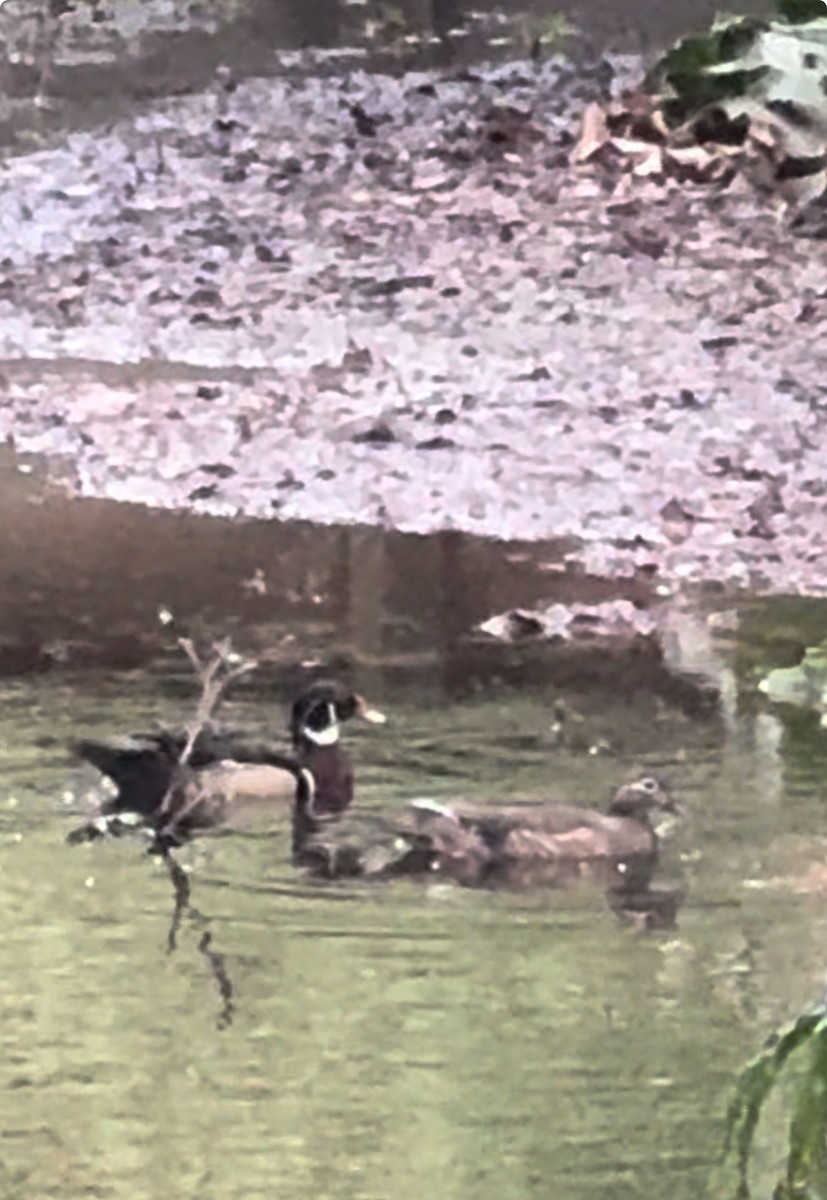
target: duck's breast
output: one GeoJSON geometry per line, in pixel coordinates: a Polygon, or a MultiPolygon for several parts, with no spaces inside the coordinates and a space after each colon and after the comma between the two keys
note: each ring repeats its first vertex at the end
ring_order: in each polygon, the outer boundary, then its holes
{"type": "Polygon", "coordinates": [[[315,748],[311,754],[302,755],[301,765],[312,773],[315,782],[314,811],[318,814],[336,814],[345,811],[351,804],[353,797],[353,773],[348,758],[338,744],[330,747],[315,748]]]}

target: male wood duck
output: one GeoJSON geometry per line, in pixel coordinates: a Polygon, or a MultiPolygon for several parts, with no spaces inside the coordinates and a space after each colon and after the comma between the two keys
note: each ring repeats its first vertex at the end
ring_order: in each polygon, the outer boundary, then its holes
{"type": "Polygon", "coordinates": [[[356,716],[373,723],[383,723],[386,717],[368,705],[362,697],[334,681],[317,681],[307,687],[293,703],[289,721],[292,755],[268,743],[247,741],[228,731],[207,727],[199,733],[185,767],[178,764],[187,739],[184,733],[167,731],[107,741],[81,738],[72,749],[116,784],[118,793],[102,805],[99,819],[68,835],[71,841],[89,840],[105,831],[107,819],[134,813],[141,823],[173,840],[214,825],[244,825],[254,812],[279,800],[293,801],[300,809],[312,802],[315,811],[329,821],[346,810],[353,800],[353,772],[340,740],[341,723],[356,716]]]}
{"type": "Polygon", "coordinates": [[[659,845],[650,817],[656,811],[674,812],[677,808],[661,784],[653,777],[645,777],[616,790],[605,813],[562,804],[513,806],[486,809],[416,800],[410,807],[412,824],[374,824],[367,836],[354,836],[346,826],[331,828],[328,819],[318,813],[312,791],[303,791],[294,808],[293,847],[295,862],[325,877],[438,874],[468,886],[562,884],[582,876],[594,875],[608,888],[627,895],[646,892],[658,861],[659,845]]]}

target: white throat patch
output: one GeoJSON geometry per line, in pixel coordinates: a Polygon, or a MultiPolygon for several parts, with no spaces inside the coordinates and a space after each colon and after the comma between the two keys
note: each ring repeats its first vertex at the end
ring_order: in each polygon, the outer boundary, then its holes
{"type": "Polygon", "coordinates": [[[301,730],[302,735],[319,747],[334,745],[339,741],[340,729],[334,705],[328,704],[328,711],[329,723],[324,729],[316,730],[303,726],[301,730]]]}

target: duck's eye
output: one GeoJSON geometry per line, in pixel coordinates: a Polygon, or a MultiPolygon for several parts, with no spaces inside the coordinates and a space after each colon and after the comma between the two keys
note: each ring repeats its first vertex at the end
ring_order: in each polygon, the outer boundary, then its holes
{"type": "Polygon", "coordinates": [[[659,790],[659,786],[658,781],[651,777],[647,777],[641,781],[640,786],[643,790],[651,793],[659,790]]]}
{"type": "Polygon", "coordinates": [[[324,728],[336,722],[336,715],[334,707],[331,703],[324,702],[320,702],[313,707],[308,713],[305,721],[306,726],[312,729],[319,730],[324,728]]]}

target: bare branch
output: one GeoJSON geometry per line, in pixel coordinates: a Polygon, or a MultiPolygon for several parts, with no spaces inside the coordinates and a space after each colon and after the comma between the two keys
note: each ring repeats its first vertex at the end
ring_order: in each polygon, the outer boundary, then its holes
{"type": "MultiPolygon", "coordinates": [[[[258,664],[255,660],[244,660],[232,650],[230,639],[225,639],[213,645],[213,655],[207,663],[201,659],[192,640],[188,638],[180,638],[179,642],[201,683],[202,691],[192,722],[187,726],[187,738],[178,762],[179,766],[185,766],[191,758],[197,739],[212,717],[224,691],[233,681],[255,669],[258,664]]],[[[162,817],[168,812],[178,784],[177,776],[172,781],[159,809],[159,813],[162,817]]],[[[178,814],[179,818],[192,809],[198,801],[197,797],[178,814]]]]}

